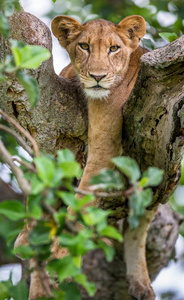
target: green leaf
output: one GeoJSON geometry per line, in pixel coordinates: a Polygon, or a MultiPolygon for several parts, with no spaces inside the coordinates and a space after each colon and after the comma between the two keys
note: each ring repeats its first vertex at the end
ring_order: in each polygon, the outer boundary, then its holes
{"type": "Polygon", "coordinates": [[[159,33],[159,36],[163,38],[165,40],[169,42],[172,42],[178,38],[178,35],[177,37],[176,33],[162,32],[163,33],[159,33]]]}
{"type": "Polygon", "coordinates": [[[55,259],[49,262],[47,268],[47,269],[51,275],[57,274],[60,281],[62,281],[66,278],[75,276],[79,274],[80,272],[80,270],[76,265],[75,261],[73,257],[69,255],[61,259],[55,259]]]}
{"type": "Polygon", "coordinates": [[[75,157],[73,153],[73,151],[72,153],[69,149],[66,149],[62,150],[58,150],[57,153],[57,160],[59,164],[64,162],[75,161],[75,157]]]}
{"type": "Polygon", "coordinates": [[[12,52],[14,59],[16,67],[19,67],[21,64],[21,55],[20,50],[25,47],[25,43],[24,42],[11,39],[9,41],[10,43],[12,52]]]}
{"type": "Polygon", "coordinates": [[[8,288],[4,282],[0,282],[0,300],[9,299],[9,295],[8,288]]]}
{"type": "Polygon", "coordinates": [[[49,157],[45,156],[39,156],[41,157],[36,157],[34,160],[34,162],[36,166],[39,178],[47,185],[50,186],[53,179],[54,178],[55,168],[54,162],[49,157]]]}
{"type": "Polygon", "coordinates": [[[75,161],[75,157],[73,153],[68,149],[63,149],[65,150],[61,150],[57,151],[57,162],[58,166],[62,169],[63,173],[63,178],[71,178],[75,177],[80,178],[82,174],[82,170],[81,169],[80,164],[79,164],[75,161]]]}
{"type": "Polygon", "coordinates": [[[151,202],[152,200],[152,190],[149,188],[146,189],[142,191],[138,190],[135,194],[131,195],[129,199],[129,205],[130,209],[129,214],[128,221],[132,229],[137,227],[139,223],[140,218],[144,215],[145,209],[151,202]]]}
{"type": "Polygon", "coordinates": [[[26,217],[26,210],[23,204],[20,202],[16,200],[11,200],[7,201],[4,201],[0,203],[0,214],[6,215],[5,216],[9,219],[15,221],[22,219],[26,217]]]}
{"type": "Polygon", "coordinates": [[[31,180],[31,194],[33,195],[37,195],[41,193],[45,188],[45,184],[41,181],[40,180],[37,176],[38,175],[34,174],[31,177],[30,182],[31,180]]]}
{"type": "Polygon", "coordinates": [[[23,280],[21,280],[18,284],[14,286],[12,282],[11,275],[8,281],[6,281],[0,282],[0,300],[4,300],[5,299],[9,300],[10,299],[19,300],[23,300],[28,299],[28,291],[26,282],[23,280]]]}
{"type": "Polygon", "coordinates": [[[99,174],[95,176],[90,180],[90,184],[93,185],[97,185],[98,188],[105,189],[123,189],[124,187],[123,178],[119,172],[113,170],[107,169],[102,169],[99,174]]]}
{"type": "Polygon", "coordinates": [[[36,195],[30,195],[28,198],[28,205],[29,217],[30,217],[34,218],[38,220],[42,217],[42,212],[43,214],[41,206],[41,196],[42,198],[41,194],[37,194],[39,195],[34,196],[36,195]]]}
{"type": "Polygon", "coordinates": [[[16,248],[12,251],[14,255],[18,255],[17,254],[22,258],[27,260],[34,256],[34,252],[32,248],[30,246],[26,246],[24,245],[16,248]]]}
{"type": "Polygon", "coordinates": [[[29,241],[31,246],[47,245],[48,244],[51,242],[51,231],[52,229],[49,223],[50,222],[39,221],[39,222],[33,229],[30,233],[29,236],[29,241]]]}
{"type": "Polygon", "coordinates": [[[105,220],[106,222],[107,217],[110,213],[110,211],[105,211],[99,208],[95,207],[87,207],[86,210],[87,213],[82,216],[83,220],[84,221],[86,225],[91,226],[96,225],[104,221],[105,220]]]}
{"type": "Polygon", "coordinates": [[[122,236],[115,227],[111,226],[106,226],[102,231],[101,229],[100,234],[106,237],[112,238],[118,240],[120,242],[124,241],[123,240],[122,236]]]}
{"type": "Polygon", "coordinates": [[[10,26],[8,20],[0,10],[0,31],[4,39],[7,39],[10,33],[10,26]]]}
{"type": "Polygon", "coordinates": [[[81,208],[86,204],[91,202],[95,200],[95,196],[91,195],[87,195],[82,198],[83,199],[78,200],[78,208],[80,209],[81,208]]]}
{"type": "Polygon", "coordinates": [[[123,156],[121,157],[116,157],[112,159],[112,161],[119,170],[124,174],[132,181],[137,181],[140,177],[141,174],[140,169],[137,163],[134,159],[133,159],[129,157],[123,156]]]}
{"type": "Polygon", "coordinates": [[[94,296],[96,291],[96,285],[94,283],[88,282],[85,274],[80,274],[74,277],[75,281],[84,287],[87,291],[90,297],[94,296]]]}
{"type": "Polygon", "coordinates": [[[14,300],[23,300],[28,299],[28,291],[27,284],[25,280],[21,280],[16,286],[12,286],[9,288],[9,292],[11,296],[14,300]]]}
{"type": "Polygon", "coordinates": [[[67,247],[72,255],[73,256],[79,256],[83,255],[88,251],[93,250],[97,248],[97,245],[92,241],[90,239],[93,235],[93,231],[88,229],[83,229],[85,230],[81,230],[76,236],[73,236],[69,233],[62,233],[62,235],[58,236],[58,239],[62,247],[67,247]]]}
{"type": "Polygon", "coordinates": [[[73,161],[69,161],[67,162],[63,162],[59,164],[59,167],[62,169],[63,173],[63,178],[71,178],[75,177],[79,179],[81,177],[82,173],[81,168],[79,164],[80,163],[78,163],[74,161],[72,162],[73,161]]]}
{"type": "Polygon", "coordinates": [[[62,199],[65,204],[66,205],[71,207],[74,211],[78,208],[78,204],[79,200],[75,197],[75,195],[69,192],[57,192],[57,195],[62,199]]]}
{"type": "Polygon", "coordinates": [[[98,242],[99,248],[101,248],[104,252],[106,256],[107,261],[110,262],[113,260],[115,252],[114,248],[108,245],[104,242],[100,240],[98,242]]]}
{"type": "Polygon", "coordinates": [[[14,40],[11,39],[10,41],[11,45],[11,49],[15,60],[16,67],[22,68],[33,69],[38,68],[42,62],[50,58],[51,55],[49,50],[41,46],[36,45],[25,45],[24,43],[14,40]]]}
{"type": "Polygon", "coordinates": [[[51,55],[49,50],[41,46],[26,45],[22,50],[21,48],[21,68],[25,68],[32,69],[38,68],[43,61],[45,61],[49,59],[51,55]]]}
{"type": "Polygon", "coordinates": [[[155,49],[155,45],[152,40],[144,38],[142,39],[141,40],[143,44],[143,46],[145,46],[150,49],[153,50],[155,49]]]}
{"type": "Polygon", "coordinates": [[[180,185],[184,185],[184,159],[183,157],[181,164],[181,172],[180,185]]]}
{"type": "Polygon", "coordinates": [[[163,178],[163,175],[164,171],[159,169],[155,167],[150,167],[144,172],[143,172],[141,181],[140,182],[140,186],[142,187],[155,186],[159,185],[163,178]]]}
{"type": "Polygon", "coordinates": [[[32,77],[28,75],[21,71],[18,71],[16,74],[16,76],[19,81],[23,86],[28,96],[30,102],[33,108],[35,106],[38,101],[39,97],[39,89],[37,83],[37,81],[32,77]]]}
{"type": "Polygon", "coordinates": [[[70,299],[77,300],[81,300],[81,296],[80,291],[78,287],[75,283],[71,282],[63,282],[59,285],[59,289],[60,287],[61,291],[64,291],[64,297],[61,299],[62,298],[57,298],[55,299],[62,300],[62,299],[65,300],[72,300],[70,299]]]}
{"type": "Polygon", "coordinates": [[[62,228],[64,227],[66,215],[67,215],[67,210],[64,208],[61,209],[54,214],[54,220],[55,220],[58,225],[59,223],[59,227],[62,228]]]}

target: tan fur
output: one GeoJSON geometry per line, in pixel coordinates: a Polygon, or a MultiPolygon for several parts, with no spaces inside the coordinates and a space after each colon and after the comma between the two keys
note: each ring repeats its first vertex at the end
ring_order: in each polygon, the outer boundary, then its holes
{"type": "MultiPolygon", "coordinates": [[[[87,190],[89,186],[89,180],[103,168],[111,167],[110,159],[121,154],[122,118],[122,110],[123,106],[129,97],[136,80],[140,65],[140,58],[143,53],[143,49],[139,47],[139,40],[145,33],[145,22],[143,18],[139,16],[131,16],[124,19],[117,25],[104,20],[97,20],[88,22],[83,25],[68,17],[59,16],[54,19],[52,23],[52,28],[53,32],[60,42],[61,46],[65,47],[69,54],[72,62],[68,67],[64,69],[61,75],[70,78],[77,76],[79,77],[88,101],[88,154],[87,163],[80,183],[79,188],[87,190]],[[103,78],[98,82],[102,89],[99,93],[94,87],[97,83],[94,77],[98,79],[99,75],[103,78]],[[109,52],[110,46],[119,46],[118,52],[109,52]],[[89,46],[88,51],[81,49],[80,44],[84,43],[89,46]],[[66,26],[68,36],[63,37],[66,32],[66,26]],[[70,21],[70,26],[65,25],[70,21]],[[72,29],[76,26],[76,30],[72,29]],[[104,95],[103,88],[105,89],[104,95]]],[[[125,260],[127,268],[127,279],[129,283],[129,293],[137,299],[151,300],[155,299],[147,269],[145,255],[145,247],[147,232],[155,211],[147,211],[142,218],[138,227],[134,230],[126,229],[124,233],[124,248],[125,260]]],[[[98,205],[98,199],[92,205],[98,205]]]]}
{"type": "MultiPolygon", "coordinates": [[[[111,167],[110,159],[121,154],[122,118],[122,109],[130,94],[135,83],[138,73],[140,65],[140,58],[144,51],[139,45],[139,41],[145,33],[146,27],[144,19],[140,16],[130,16],[121,21],[118,25],[112,23],[104,20],[98,20],[90,21],[82,25],[73,18],[66,16],[57,16],[52,22],[52,30],[62,46],[68,51],[71,59],[71,64],[64,69],[60,75],[71,79],[78,76],[88,104],[88,146],[89,144],[87,163],[79,186],[81,189],[88,190],[90,179],[103,168],[111,167]],[[111,50],[114,45],[118,49],[115,51],[111,50]]],[[[125,260],[127,267],[127,279],[129,282],[129,293],[137,299],[154,300],[154,294],[151,287],[146,265],[145,254],[145,242],[148,228],[152,218],[153,213],[147,212],[145,217],[143,217],[138,228],[132,231],[127,228],[124,233],[125,245],[125,260]]],[[[53,257],[62,257],[68,253],[60,251],[56,240],[52,248],[53,252],[53,257]]],[[[43,288],[38,283],[38,274],[33,272],[32,277],[32,283],[37,282],[38,288],[37,293],[39,296],[43,288]]],[[[31,283],[30,296],[30,300],[36,300],[36,294],[32,295],[34,288],[31,283]]],[[[92,205],[98,205],[97,199],[92,205]]]]}

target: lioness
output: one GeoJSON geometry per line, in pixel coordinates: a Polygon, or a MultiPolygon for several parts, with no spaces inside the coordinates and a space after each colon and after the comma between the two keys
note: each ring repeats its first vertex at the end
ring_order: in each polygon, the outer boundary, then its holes
{"type": "MultiPolygon", "coordinates": [[[[122,151],[121,141],[122,133],[122,109],[130,94],[134,86],[140,66],[140,58],[145,51],[139,45],[140,39],[144,36],[146,29],[146,24],[144,19],[140,16],[129,16],[116,25],[110,22],[101,19],[87,22],[83,25],[73,18],[66,16],[57,16],[52,22],[52,30],[54,35],[58,38],[59,42],[68,52],[72,62],[59,74],[70,79],[78,77],[84,92],[84,96],[88,101],[88,140],[89,146],[87,163],[79,187],[87,191],[89,180],[103,168],[111,167],[110,160],[114,157],[120,155],[122,151]]],[[[155,211],[147,211],[145,215],[142,219],[139,226],[134,231],[127,228],[124,231],[124,253],[127,271],[127,280],[129,283],[129,294],[139,300],[151,300],[155,299],[147,269],[145,255],[145,243],[148,229],[155,211]]],[[[33,272],[31,279],[30,299],[35,300],[37,296],[42,294],[43,287],[39,284],[39,277],[33,272]]],[[[98,205],[97,199],[93,205],[98,205]]]]}
{"type": "MultiPolygon", "coordinates": [[[[122,118],[122,109],[130,94],[134,86],[140,66],[140,58],[145,51],[139,45],[140,39],[144,36],[146,29],[146,24],[144,19],[140,16],[134,15],[125,18],[117,25],[102,19],[87,22],[82,25],[73,18],[66,16],[57,16],[52,22],[52,30],[54,35],[58,38],[59,42],[69,53],[71,60],[71,64],[64,69],[60,75],[69,78],[79,77],[85,96],[88,101],[88,140],[89,146],[87,162],[79,187],[87,190],[90,179],[103,168],[111,167],[110,159],[121,154],[122,118]]],[[[137,229],[133,230],[126,229],[124,233],[124,253],[127,270],[127,279],[129,283],[129,293],[137,299],[151,300],[155,298],[151,285],[147,269],[145,255],[145,243],[148,229],[155,211],[147,211],[145,216],[142,219],[137,229]]],[[[94,205],[98,204],[96,199],[94,205]]]]}

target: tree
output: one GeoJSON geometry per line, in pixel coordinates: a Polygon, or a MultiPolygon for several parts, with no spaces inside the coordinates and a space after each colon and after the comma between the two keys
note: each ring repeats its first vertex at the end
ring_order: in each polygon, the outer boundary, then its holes
{"type": "MultiPolygon", "coordinates": [[[[159,188],[155,188],[153,205],[159,202],[166,203],[173,192],[178,182],[183,148],[182,132],[183,128],[182,114],[183,96],[182,90],[183,80],[183,54],[182,50],[183,36],[164,48],[145,54],[142,58],[141,71],[134,90],[124,110],[123,139],[123,146],[124,154],[129,155],[137,160],[143,172],[150,166],[157,166],[165,171],[163,180],[159,188]]],[[[76,83],[57,76],[54,72],[51,58],[35,70],[28,71],[37,79],[40,89],[40,99],[36,108],[32,109],[24,89],[17,81],[13,75],[7,74],[9,80],[1,83],[1,107],[34,137],[42,151],[55,154],[58,149],[69,148],[75,153],[78,162],[84,167],[87,150],[87,106],[76,83]]],[[[99,288],[94,299],[111,299],[112,297],[128,299],[127,288],[123,274],[124,270],[122,259],[121,246],[117,244],[116,248],[117,252],[115,260],[109,264],[105,261],[104,255],[98,250],[88,253],[84,259],[84,270],[92,281],[96,281],[99,288]],[[107,289],[110,285],[114,286],[111,290],[107,289]]],[[[181,219],[166,206],[160,206],[159,211],[152,224],[148,240],[148,261],[151,278],[155,277],[163,265],[163,261],[167,263],[176,240],[179,224],[181,219]],[[160,247],[164,244],[168,250],[160,255],[160,247]],[[167,228],[170,223],[170,233],[169,238],[167,228]],[[158,235],[158,228],[163,230],[158,235]]],[[[36,45],[42,45],[51,50],[51,38],[49,30],[41,21],[31,15],[21,11],[14,14],[10,19],[12,31],[11,36],[14,39],[22,40],[29,44],[36,45]],[[40,29],[38,33],[36,28],[40,29]]],[[[119,220],[126,215],[128,209],[126,201],[123,205],[121,200],[117,198],[112,201],[101,201],[101,206],[105,209],[109,208],[115,211],[110,221],[119,220]]],[[[10,51],[8,41],[1,38],[1,60],[10,51]]],[[[90,297],[83,291],[83,300],[90,297]]]]}

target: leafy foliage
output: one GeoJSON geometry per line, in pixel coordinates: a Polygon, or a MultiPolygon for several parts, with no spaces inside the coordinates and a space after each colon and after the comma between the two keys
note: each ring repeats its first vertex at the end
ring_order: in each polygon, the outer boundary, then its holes
{"type": "MultiPolygon", "coordinates": [[[[24,87],[29,99],[33,108],[35,106],[39,98],[39,89],[36,80],[32,77],[25,73],[22,69],[29,69],[38,68],[42,62],[50,58],[50,54],[49,50],[40,46],[28,45],[20,41],[10,39],[11,48],[13,56],[7,55],[5,58],[4,62],[0,62],[0,80],[5,80],[5,73],[15,73],[16,77],[23,86],[24,87]]],[[[0,11],[0,31],[5,39],[9,37],[10,31],[10,26],[7,17],[13,14],[14,8],[20,9],[18,1],[14,0],[10,1],[3,0],[2,4],[0,4],[0,8],[4,11],[0,11]]]]}
{"type": "MultiPolygon", "coordinates": [[[[94,195],[88,195],[83,197],[80,201],[76,198],[73,185],[73,180],[75,177],[80,178],[82,172],[71,151],[66,149],[57,151],[57,157],[55,158],[51,155],[44,155],[34,158],[34,163],[36,168],[36,172],[27,172],[26,177],[31,182],[31,192],[28,198],[27,211],[21,202],[15,200],[3,201],[0,205],[0,214],[5,216],[12,221],[19,221],[27,218],[28,222],[34,221],[34,225],[28,236],[29,245],[19,247],[12,252],[18,254],[26,259],[34,258],[42,268],[46,268],[51,279],[57,276],[62,292],[54,289],[52,299],[68,299],[72,292],[68,287],[67,278],[72,278],[72,290],[76,292],[78,299],[81,299],[80,294],[77,287],[74,283],[82,285],[92,297],[95,293],[96,289],[94,284],[88,282],[81,269],[82,261],[82,256],[87,252],[96,249],[102,249],[105,253],[107,261],[112,261],[114,256],[114,248],[106,243],[103,238],[105,238],[122,242],[122,235],[112,226],[108,225],[108,217],[112,211],[105,211],[96,207],[87,207],[85,215],[83,212],[85,205],[94,200],[94,195]],[[68,249],[68,255],[60,259],[48,259],[51,254],[50,248],[52,243],[53,237],[57,237],[61,247],[68,249]],[[48,213],[48,219],[44,218],[44,211],[48,213]],[[68,205],[72,209],[73,213],[67,211],[68,205]],[[57,211],[52,207],[58,207],[57,211]]],[[[155,168],[150,168],[142,174],[142,179],[140,170],[135,160],[125,157],[117,157],[112,160],[119,170],[104,170],[98,175],[93,178],[91,182],[94,183],[96,188],[105,189],[116,191],[124,188],[124,176],[126,176],[130,184],[133,188],[133,191],[129,198],[130,213],[129,220],[130,225],[133,229],[138,225],[139,220],[144,213],[145,209],[150,203],[152,199],[152,190],[147,186],[153,186],[158,185],[162,178],[163,172],[155,168]]],[[[0,293],[0,299],[6,295],[11,295],[7,281],[2,286],[0,293]]],[[[20,285],[21,290],[25,287],[20,285]]]]}
{"type": "Polygon", "coordinates": [[[178,35],[177,37],[176,33],[162,32],[163,33],[159,33],[159,36],[163,38],[165,40],[169,42],[172,42],[178,38],[178,35]]]}

